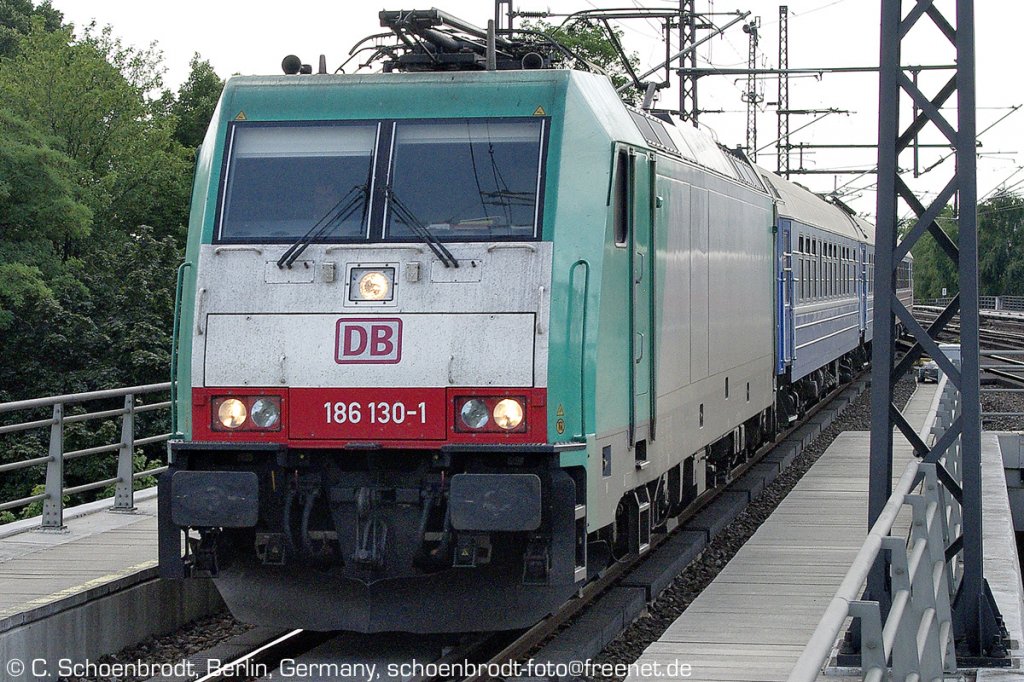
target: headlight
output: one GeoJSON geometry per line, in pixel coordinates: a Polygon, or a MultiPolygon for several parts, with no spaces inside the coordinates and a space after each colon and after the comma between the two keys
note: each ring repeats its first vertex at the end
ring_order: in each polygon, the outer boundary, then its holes
{"type": "Polygon", "coordinates": [[[218,409],[218,418],[220,422],[225,428],[232,429],[239,427],[247,420],[247,410],[243,402],[234,398],[228,398],[221,403],[218,409]]]}
{"type": "Polygon", "coordinates": [[[517,428],[522,422],[524,414],[523,407],[518,401],[511,399],[503,399],[496,404],[493,411],[493,416],[496,424],[503,429],[510,430],[517,428]]]}
{"type": "Polygon", "coordinates": [[[394,277],[395,269],[390,267],[383,268],[352,268],[350,275],[349,300],[356,301],[392,301],[394,293],[394,277]]]}
{"type": "Polygon", "coordinates": [[[458,432],[466,432],[498,434],[527,433],[526,404],[526,397],[480,396],[459,396],[455,402],[454,428],[458,432]]]}
{"type": "Polygon", "coordinates": [[[256,425],[261,428],[272,428],[280,421],[280,408],[279,399],[269,398],[259,398],[252,404],[251,413],[251,418],[256,425]]]}
{"type": "Polygon", "coordinates": [[[460,417],[463,423],[468,427],[472,429],[480,429],[487,425],[489,419],[487,406],[482,400],[476,399],[471,399],[464,403],[460,411],[460,417]]]}
{"type": "Polygon", "coordinates": [[[211,430],[219,432],[240,432],[282,431],[282,397],[274,395],[236,395],[234,396],[214,397],[211,403],[211,430]]]}

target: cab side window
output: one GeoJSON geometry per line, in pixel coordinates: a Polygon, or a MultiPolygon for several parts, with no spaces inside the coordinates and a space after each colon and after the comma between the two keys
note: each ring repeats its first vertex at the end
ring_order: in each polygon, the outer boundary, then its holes
{"type": "Polygon", "coordinates": [[[614,172],[613,203],[614,237],[616,245],[622,246],[627,244],[629,237],[630,207],[630,158],[627,151],[619,151],[616,156],[616,160],[614,172]]]}

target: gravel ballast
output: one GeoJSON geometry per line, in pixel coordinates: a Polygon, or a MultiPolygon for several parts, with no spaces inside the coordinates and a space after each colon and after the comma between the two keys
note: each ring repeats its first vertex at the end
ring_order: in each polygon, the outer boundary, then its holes
{"type": "MultiPolygon", "coordinates": [[[[253,626],[236,621],[227,611],[195,621],[168,635],[147,638],[138,644],[114,654],[103,656],[95,661],[97,671],[109,670],[121,664],[123,670],[131,671],[140,662],[153,665],[178,663],[223,641],[251,630],[253,626]]],[[[60,682],[141,682],[149,676],[122,675],[100,675],[60,677],[60,682]]]]}

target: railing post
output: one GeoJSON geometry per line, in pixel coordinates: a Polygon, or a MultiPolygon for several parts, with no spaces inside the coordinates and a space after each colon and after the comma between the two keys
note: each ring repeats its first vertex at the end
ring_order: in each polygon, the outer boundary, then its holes
{"type": "Polygon", "coordinates": [[[942,495],[943,487],[939,484],[935,464],[922,464],[921,470],[925,473],[924,498],[930,503],[938,504],[936,512],[926,528],[928,543],[928,554],[932,580],[931,586],[936,613],[935,626],[937,630],[939,651],[945,672],[954,672],[956,668],[955,649],[952,634],[952,613],[951,600],[952,596],[950,568],[945,556],[946,541],[944,535],[947,508],[942,495]]]}
{"type": "Polygon", "coordinates": [[[887,671],[887,659],[883,643],[881,616],[878,601],[851,601],[849,605],[850,616],[860,620],[861,657],[862,679],[866,679],[872,671],[879,671],[884,675],[887,671]]]}
{"type": "Polygon", "coordinates": [[[45,486],[45,493],[47,497],[43,501],[41,528],[49,530],[60,530],[64,528],[63,519],[63,425],[63,404],[58,403],[53,406],[53,422],[50,429],[49,452],[50,459],[47,464],[45,486]]]}
{"type": "Polygon", "coordinates": [[[124,400],[124,413],[122,417],[122,425],[120,447],[118,453],[118,464],[117,471],[118,481],[115,485],[115,499],[112,511],[124,512],[135,511],[134,494],[133,461],[135,434],[134,426],[135,406],[134,395],[128,393],[124,400]]]}
{"type": "MultiPolygon", "coordinates": [[[[906,603],[899,614],[891,651],[893,680],[905,680],[911,672],[919,670],[920,662],[916,639],[917,628],[910,625],[913,615],[913,595],[911,587],[907,549],[907,541],[901,537],[888,536],[882,540],[882,552],[888,552],[891,572],[891,597],[894,604],[906,598],[906,603]]],[[[896,615],[894,608],[886,617],[886,624],[896,615]]]]}

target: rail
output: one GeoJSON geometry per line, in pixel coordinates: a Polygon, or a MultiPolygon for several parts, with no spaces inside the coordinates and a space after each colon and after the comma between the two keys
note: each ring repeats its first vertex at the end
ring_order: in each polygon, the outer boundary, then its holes
{"type": "Polygon", "coordinates": [[[113,485],[115,491],[112,509],[122,511],[134,510],[134,482],[141,478],[162,473],[166,465],[135,473],[133,461],[134,448],[169,440],[170,432],[138,438],[136,431],[136,415],[170,408],[171,400],[137,404],[139,396],[165,393],[169,395],[170,383],[153,384],[0,403],[0,415],[29,412],[52,407],[52,416],[48,418],[26,417],[23,421],[0,425],[0,435],[49,428],[48,454],[0,465],[0,474],[45,465],[44,492],[0,503],[0,512],[20,508],[38,501],[42,502],[41,528],[57,530],[63,527],[64,496],[91,491],[113,485]],[[117,442],[69,451],[65,450],[65,425],[93,420],[120,418],[120,438],[117,442]],[[117,452],[117,473],[114,477],[65,488],[64,463],[74,458],[117,452]],[[123,397],[123,406],[115,409],[103,409],[68,415],[66,408],[71,405],[82,405],[123,397]]]}
{"type": "MultiPolygon", "coordinates": [[[[1016,385],[1024,385],[1024,350],[984,350],[980,350],[980,370],[1001,378],[1016,385]]],[[[1004,394],[1024,393],[1024,388],[986,386],[980,389],[981,393],[1004,394]]],[[[1018,411],[1001,412],[987,411],[983,407],[981,417],[1024,417],[1024,412],[1018,411]]]]}
{"type": "MultiPolygon", "coordinates": [[[[958,568],[958,553],[947,558],[946,549],[960,533],[961,510],[947,484],[961,485],[961,456],[958,438],[935,465],[914,460],[907,465],[881,515],[873,527],[788,678],[790,682],[814,682],[829,662],[837,640],[848,618],[859,619],[862,680],[878,681],[890,679],[897,680],[942,680],[944,672],[957,669],[952,638],[951,599],[961,578],[958,568]],[[883,621],[880,602],[861,599],[866,579],[876,560],[884,552],[889,553],[892,603],[883,621]],[[903,507],[911,508],[911,522],[906,536],[894,530],[903,507]]],[[[952,383],[941,377],[931,433],[938,440],[959,416],[959,395],[952,383]]]]}
{"type": "MultiPolygon", "coordinates": [[[[1004,311],[1024,311],[1024,296],[979,296],[979,307],[981,310],[1004,311]]],[[[915,303],[918,305],[945,306],[952,301],[952,297],[943,297],[939,298],[927,299],[915,303]]]]}

